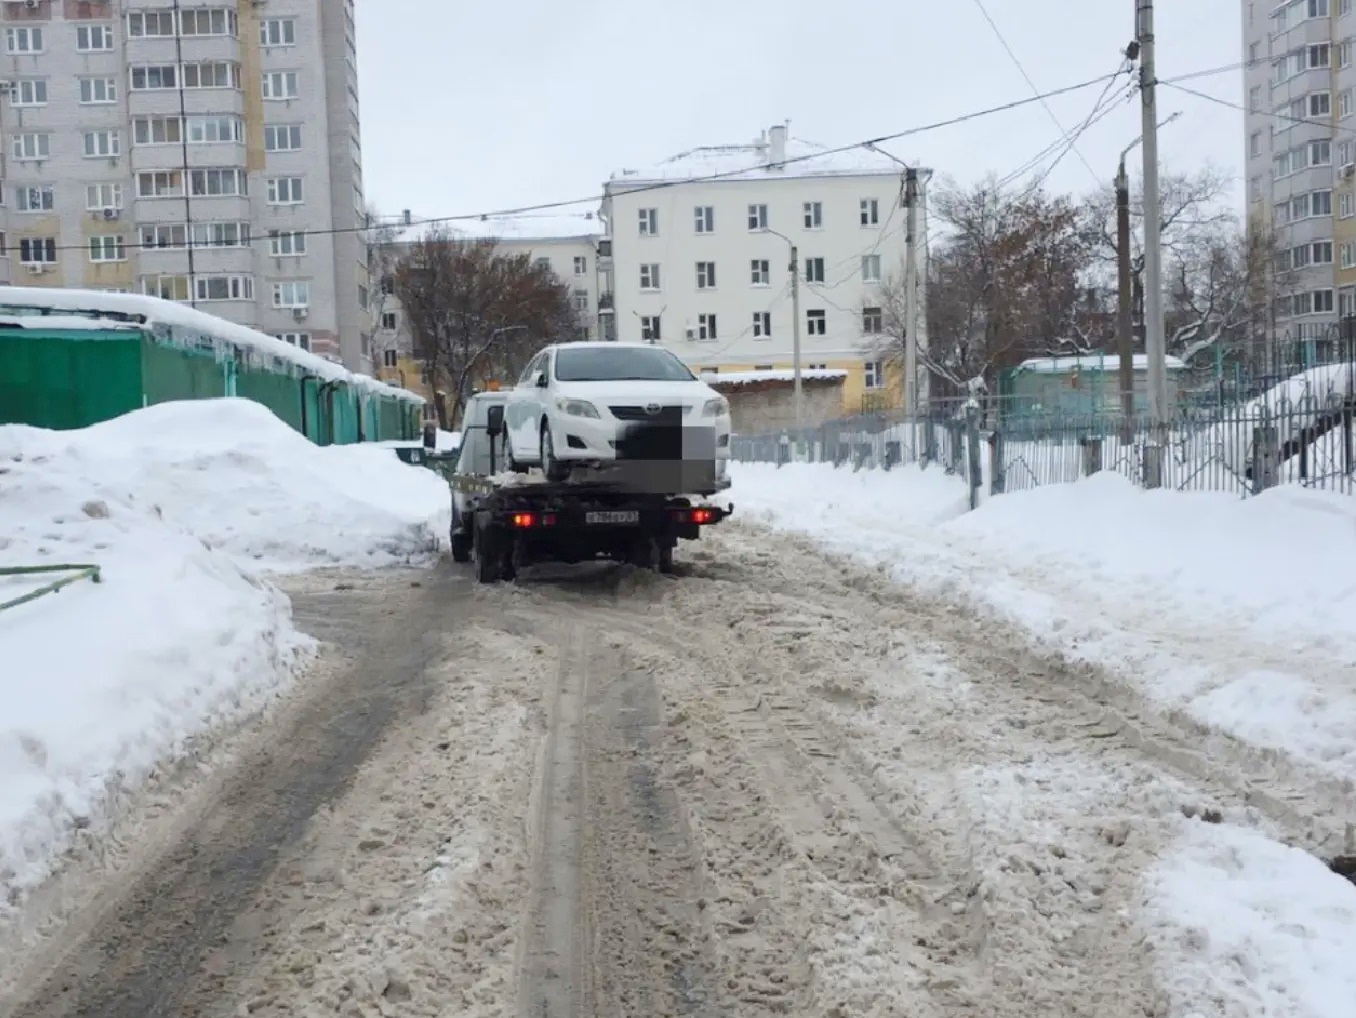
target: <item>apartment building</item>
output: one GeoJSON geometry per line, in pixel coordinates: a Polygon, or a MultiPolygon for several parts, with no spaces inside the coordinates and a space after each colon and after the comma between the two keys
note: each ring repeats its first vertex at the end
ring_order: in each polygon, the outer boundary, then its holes
{"type": "MultiPolygon", "coordinates": [[[[602,225],[593,211],[574,214],[524,214],[516,216],[492,216],[451,224],[452,233],[465,240],[494,239],[497,251],[507,255],[526,255],[554,273],[571,291],[572,303],[580,318],[579,335],[567,338],[593,339],[602,334],[600,320],[608,317],[610,295],[601,292],[598,251],[602,225]]],[[[407,384],[418,392],[427,388],[419,366],[413,361],[413,338],[388,273],[373,299],[377,317],[374,344],[381,377],[407,384]]],[[[385,259],[390,264],[402,256],[409,242],[397,244],[385,259]]]]}
{"type": "MultiPolygon", "coordinates": [[[[608,336],[663,344],[703,374],[779,370],[793,367],[792,246],[797,247],[802,368],[845,371],[844,410],[902,405],[902,380],[879,356],[883,328],[882,283],[901,275],[905,256],[906,216],[902,203],[904,165],[889,155],[863,148],[839,153],[789,135],[786,125],[777,125],[751,143],[702,147],[673,157],[652,168],[616,172],[606,184],[602,215],[608,229],[602,243],[605,296],[613,295],[608,336]]],[[[919,266],[925,264],[926,202],[919,196],[919,266]]]]}
{"type": "Polygon", "coordinates": [[[1273,225],[1279,245],[1278,269],[1285,273],[1285,285],[1276,305],[1277,330],[1295,341],[1331,338],[1337,319],[1356,313],[1356,114],[1356,23],[1353,0],[1291,0],[1278,5],[1270,0],[1243,0],[1245,84],[1247,96],[1246,145],[1250,222],[1273,225]]]}
{"type": "Polygon", "coordinates": [[[358,370],[367,370],[370,326],[365,246],[358,229],[364,209],[353,0],[58,0],[11,0],[2,4],[4,101],[0,101],[1,272],[17,284],[145,293],[171,299],[281,337],[358,370]]]}

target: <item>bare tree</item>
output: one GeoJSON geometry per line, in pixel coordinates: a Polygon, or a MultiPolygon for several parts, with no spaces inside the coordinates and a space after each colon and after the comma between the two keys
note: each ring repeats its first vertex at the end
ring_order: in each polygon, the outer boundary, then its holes
{"type": "Polygon", "coordinates": [[[394,290],[401,303],[413,339],[414,352],[435,389],[447,394],[434,400],[443,428],[459,418],[473,384],[481,380],[514,380],[533,354],[547,343],[576,338],[580,320],[572,304],[569,288],[548,269],[525,255],[500,255],[493,239],[464,240],[444,228],[436,228],[409,246],[394,272],[394,290]]]}
{"type": "MultiPolygon", "coordinates": [[[[919,362],[936,378],[942,391],[964,392],[982,383],[990,388],[997,372],[1034,354],[1067,351],[1077,346],[1079,316],[1089,295],[1082,275],[1087,261],[1087,243],[1078,209],[1066,198],[1049,196],[1037,189],[1006,193],[989,182],[967,190],[951,184],[937,191],[934,217],[949,233],[932,248],[926,279],[928,348],[919,352],[919,362]]],[[[874,354],[897,364],[903,362],[907,338],[902,266],[881,286],[881,331],[872,343],[874,354]]]]}

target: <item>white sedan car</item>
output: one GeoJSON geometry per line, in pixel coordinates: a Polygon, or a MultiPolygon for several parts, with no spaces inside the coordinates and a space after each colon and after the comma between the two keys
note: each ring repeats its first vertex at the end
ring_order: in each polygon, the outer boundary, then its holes
{"type": "Polygon", "coordinates": [[[538,465],[551,481],[566,480],[577,464],[603,465],[622,458],[671,459],[677,454],[684,459],[714,461],[716,474],[723,477],[729,456],[731,421],[728,401],[693,374],[677,356],[660,346],[614,342],[572,342],[546,347],[533,358],[508,396],[504,412],[509,455],[516,470],[538,465]],[[682,451],[657,452],[631,448],[632,436],[648,425],[667,429],[667,435],[682,434],[682,451]],[[713,435],[714,449],[701,435],[713,435]]]}

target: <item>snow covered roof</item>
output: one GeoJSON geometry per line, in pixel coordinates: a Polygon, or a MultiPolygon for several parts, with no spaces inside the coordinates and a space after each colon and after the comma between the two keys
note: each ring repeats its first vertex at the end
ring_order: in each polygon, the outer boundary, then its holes
{"type": "Polygon", "coordinates": [[[624,184],[683,180],[716,175],[729,179],[744,180],[829,176],[898,176],[904,170],[900,162],[884,153],[861,146],[838,152],[828,146],[787,135],[784,145],[784,161],[773,164],[773,142],[766,130],[759,138],[747,143],[702,146],[673,156],[656,165],[637,169],[624,169],[613,174],[608,185],[609,189],[625,190],[624,184]]]}
{"type": "MultiPolygon", "coordinates": [[[[1120,358],[1118,354],[1098,354],[1094,353],[1064,357],[1033,358],[1024,361],[1019,365],[1018,370],[1042,373],[1057,373],[1076,370],[1093,371],[1115,371],[1119,369],[1120,358]]],[[[1169,355],[1164,358],[1169,371],[1185,369],[1186,365],[1180,358],[1169,355]]],[[[1133,355],[1133,370],[1147,370],[1148,359],[1146,354],[1138,353],[1133,355]]]]}
{"type": "MultiPolygon", "coordinates": [[[[794,371],[790,369],[772,369],[722,373],[701,373],[702,380],[711,385],[745,385],[770,382],[790,384],[794,382],[794,371]]],[[[847,377],[848,371],[839,369],[814,369],[801,371],[802,382],[816,381],[820,382],[841,381],[847,377]]]]}
{"type": "Polygon", "coordinates": [[[67,288],[0,286],[0,312],[18,320],[26,327],[72,328],[71,319],[98,323],[87,327],[108,328],[119,319],[99,319],[99,315],[121,315],[125,324],[142,324],[152,329],[158,326],[178,331],[213,336],[256,352],[288,361],[320,378],[349,384],[366,391],[422,404],[426,401],[416,393],[382,382],[370,376],[349,371],[340,365],[269,335],[177,303],[150,296],[67,288]],[[43,316],[43,310],[70,311],[69,315],[43,316]],[[29,322],[40,317],[42,322],[29,322]],[[23,314],[30,310],[37,314],[23,314]]]}
{"type": "Polygon", "coordinates": [[[46,314],[0,314],[0,326],[34,329],[55,329],[88,331],[133,330],[140,327],[135,323],[116,320],[98,319],[74,315],[46,314]]]}
{"type": "Polygon", "coordinates": [[[489,216],[474,220],[458,220],[447,224],[452,231],[463,236],[475,238],[491,238],[508,241],[533,241],[587,239],[591,240],[603,234],[603,224],[595,213],[589,211],[571,214],[527,213],[515,216],[489,216]]]}

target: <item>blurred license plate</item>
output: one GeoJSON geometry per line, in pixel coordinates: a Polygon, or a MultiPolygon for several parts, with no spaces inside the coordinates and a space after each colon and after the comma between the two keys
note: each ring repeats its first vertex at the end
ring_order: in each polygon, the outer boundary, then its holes
{"type": "Polygon", "coordinates": [[[630,524],[639,522],[639,511],[598,511],[585,513],[586,524],[630,524]]]}

